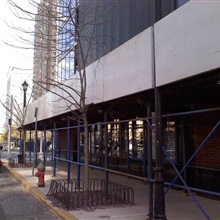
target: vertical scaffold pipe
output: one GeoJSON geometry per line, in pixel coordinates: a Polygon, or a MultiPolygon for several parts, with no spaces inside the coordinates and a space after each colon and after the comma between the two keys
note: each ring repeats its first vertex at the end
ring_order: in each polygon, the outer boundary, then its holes
{"type": "Polygon", "coordinates": [[[77,135],[77,186],[80,187],[80,155],[81,157],[80,153],[80,149],[81,151],[80,146],[80,120],[78,120],[77,135]]]}
{"type": "Polygon", "coordinates": [[[155,180],[154,178],[155,184],[155,197],[154,210],[153,219],[156,220],[166,220],[165,209],[164,187],[163,170],[163,160],[162,141],[162,137],[163,131],[162,126],[161,105],[161,92],[159,88],[155,87],[155,124],[156,148],[156,159],[155,176],[155,180]]]}
{"type": "Polygon", "coordinates": [[[70,173],[71,169],[70,164],[71,166],[70,159],[70,120],[68,117],[68,124],[67,122],[68,129],[67,127],[68,131],[67,129],[67,135],[68,141],[67,139],[68,147],[67,156],[68,160],[67,165],[68,163],[68,183],[70,180],[70,173]]]}
{"type": "Polygon", "coordinates": [[[105,138],[104,136],[105,140],[104,142],[105,146],[105,189],[107,195],[108,193],[108,188],[109,176],[109,172],[107,171],[108,167],[108,132],[107,117],[107,113],[106,110],[104,115],[105,127],[105,138]]]}
{"type": "Polygon", "coordinates": [[[148,168],[149,190],[149,208],[148,215],[149,219],[152,219],[153,215],[153,185],[152,181],[153,177],[152,160],[152,132],[149,121],[149,117],[151,117],[151,112],[150,103],[148,103],[147,106],[147,115],[148,119],[147,128],[147,154],[148,168]]]}
{"type": "Polygon", "coordinates": [[[46,159],[47,144],[46,128],[46,123],[44,123],[44,132],[43,147],[43,155],[44,165],[46,168],[46,161],[47,157],[46,159]]]}
{"type": "Polygon", "coordinates": [[[56,136],[57,132],[56,134],[57,130],[56,132],[56,122],[54,122],[53,138],[53,176],[56,176],[56,144],[57,146],[56,139],[57,137],[56,136]]]}

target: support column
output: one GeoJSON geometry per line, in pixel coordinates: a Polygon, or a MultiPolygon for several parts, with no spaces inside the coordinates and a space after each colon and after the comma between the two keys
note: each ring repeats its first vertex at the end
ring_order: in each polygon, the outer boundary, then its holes
{"type": "MultiPolygon", "coordinates": [[[[105,139],[104,141],[105,145],[105,169],[109,169],[108,168],[108,132],[107,117],[107,112],[106,110],[104,115],[105,127],[105,137],[104,135],[105,139]]],[[[109,172],[106,170],[105,171],[105,188],[106,192],[108,192],[108,188],[109,176],[109,172]]]]}
{"type": "Polygon", "coordinates": [[[56,175],[56,159],[57,161],[56,156],[57,142],[57,133],[56,126],[56,122],[54,122],[53,138],[53,158],[52,156],[53,160],[53,167],[52,169],[53,175],[51,175],[55,177],[56,175]]]}
{"type": "Polygon", "coordinates": [[[153,181],[152,183],[153,176],[152,159],[152,131],[150,126],[150,122],[149,118],[151,117],[151,108],[150,103],[147,103],[147,115],[148,119],[147,128],[147,152],[148,170],[149,188],[149,195],[148,199],[149,203],[149,208],[148,215],[149,219],[152,219],[153,215],[153,181]]]}
{"type": "Polygon", "coordinates": [[[46,167],[47,155],[47,147],[50,147],[48,146],[47,145],[47,138],[46,127],[46,123],[44,123],[44,129],[43,136],[44,134],[43,145],[43,158],[45,167],[46,167]]]}
{"type": "Polygon", "coordinates": [[[67,166],[68,170],[68,183],[70,180],[70,173],[71,169],[70,158],[71,160],[70,155],[70,120],[68,117],[68,123],[67,124],[68,128],[67,132],[68,136],[67,134],[68,141],[67,139],[68,144],[67,148],[68,146],[67,152],[68,168],[67,166]]]}
{"type": "Polygon", "coordinates": [[[41,160],[39,161],[43,161],[43,135],[44,135],[43,131],[40,131],[40,148],[38,156],[39,154],[38,158],[41,160]]]}
{"type": "Polygon", "coordinates": [[[32,176],[34,176],[34,169],[36,165],[37,158],[36,155],[37,141],[37,122],[38,108],[35,108],[35,115],[34,113],[35,121],[35,138],[34,142],[33,157],[32,172],[32,176]]]}
{"type": "Polygon", "coordinates": [[[80,187],[81,170],[81,164],[80,166],[81,160],[80,161],[81,156],[80,151],[81,151],[80,146],[80,120],[78,120],[77,133],[77,186],[80,187]]]}
{"type": "Polygon", "coordinates": [[[154,212],[153,219],[156,220],[166,220],[165,209],[164,187],[163,170],[163,162],[162,141],[163,129],[162,125],[161,108],[161,93],[159,88],[155,88],[155,125],[156,149],[156,157],[155,178],[155,195],[154,212]]]}

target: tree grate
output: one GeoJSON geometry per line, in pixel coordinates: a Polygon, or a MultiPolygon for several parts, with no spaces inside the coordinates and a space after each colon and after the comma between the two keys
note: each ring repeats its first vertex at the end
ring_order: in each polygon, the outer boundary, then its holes
{"type": "Polygon", "coordinates": [[[81,209],[88,210],[92,210],[96,208],[106,208],[110,206],[115,207],[129,205],[134,205],[134,190],[130,187],[120,184],[108,181],[108,182],[102,179],[89,179],[89,190],[84,190],[85,186],[85,182],[83,178],[79,181],[75,179],[71,179],[70,181],[66,180],[51,180],[50,188],[47,194],[48,198],[54,202],[58,206],[64,207],[68,210],[77,210],[81,209]]]}

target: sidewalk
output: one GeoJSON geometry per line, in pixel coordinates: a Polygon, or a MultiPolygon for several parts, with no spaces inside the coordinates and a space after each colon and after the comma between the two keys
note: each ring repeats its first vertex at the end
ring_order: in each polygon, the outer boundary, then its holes
{"type": "MultiPolygon", "coordinates": [[[[57,162],[57,173],[56,177],[52,177],[51,167],[46,167],[45,178],[45,187],[37,187],[37,177],[32,176],[32,168],[10,168],[6,163],[5,165],[15,179],[16,179],[39,200],[55,212],[61,219],[76,220],[96,220],[101,219],[128,220],[147,220],[148,204],[148,185],[141,181],[113,174],[109,175],[110,180],[133,188],[134,190],[135,206],[129,206],[101,209],[97,209],[94,211],[67,211],[53,206],[51,202],[46,197],[47,192],[49,191],[50,181],[53,179],[66,179],[68,175],[66,171],[67,167],[66,163],[57,162]]],[[[220,219],[220,202],[218,201],[199,196],[195,194],[196,198],[203,209],[201,212],[190,196],[185,196],[178,190],[169,190],[165,197],[166,205],[166,214],[168,220],[201,220],[210,219],[215,220],[220,219]]],[[[104,178],[104,174],[103,172],[92,169],[90,175],[91,177],[100,178],[104,178]]],[[[74,164],[71,168],[71,178],[76,178],[76,170],[74,164]]],[[[34,173],[37,171],[35,167],[34,173]]]]}

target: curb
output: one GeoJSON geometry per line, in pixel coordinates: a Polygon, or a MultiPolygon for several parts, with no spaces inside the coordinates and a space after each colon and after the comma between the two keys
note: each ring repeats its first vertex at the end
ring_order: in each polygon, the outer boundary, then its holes
{"type": "Polygon", "coordinates": [[[15,172],[12,168],[5,164],[4,165],[11,174],[14,179],[16,180],[29,192],[39,201],[50,209],[58,216],[63,220],[78,220],[77,218],[72,215],[68,212],[64,210],[54,206],[48,201],[44,193],[43,193],[36,187],[31,184],[23,177],[19,174],[15,172]]]}

